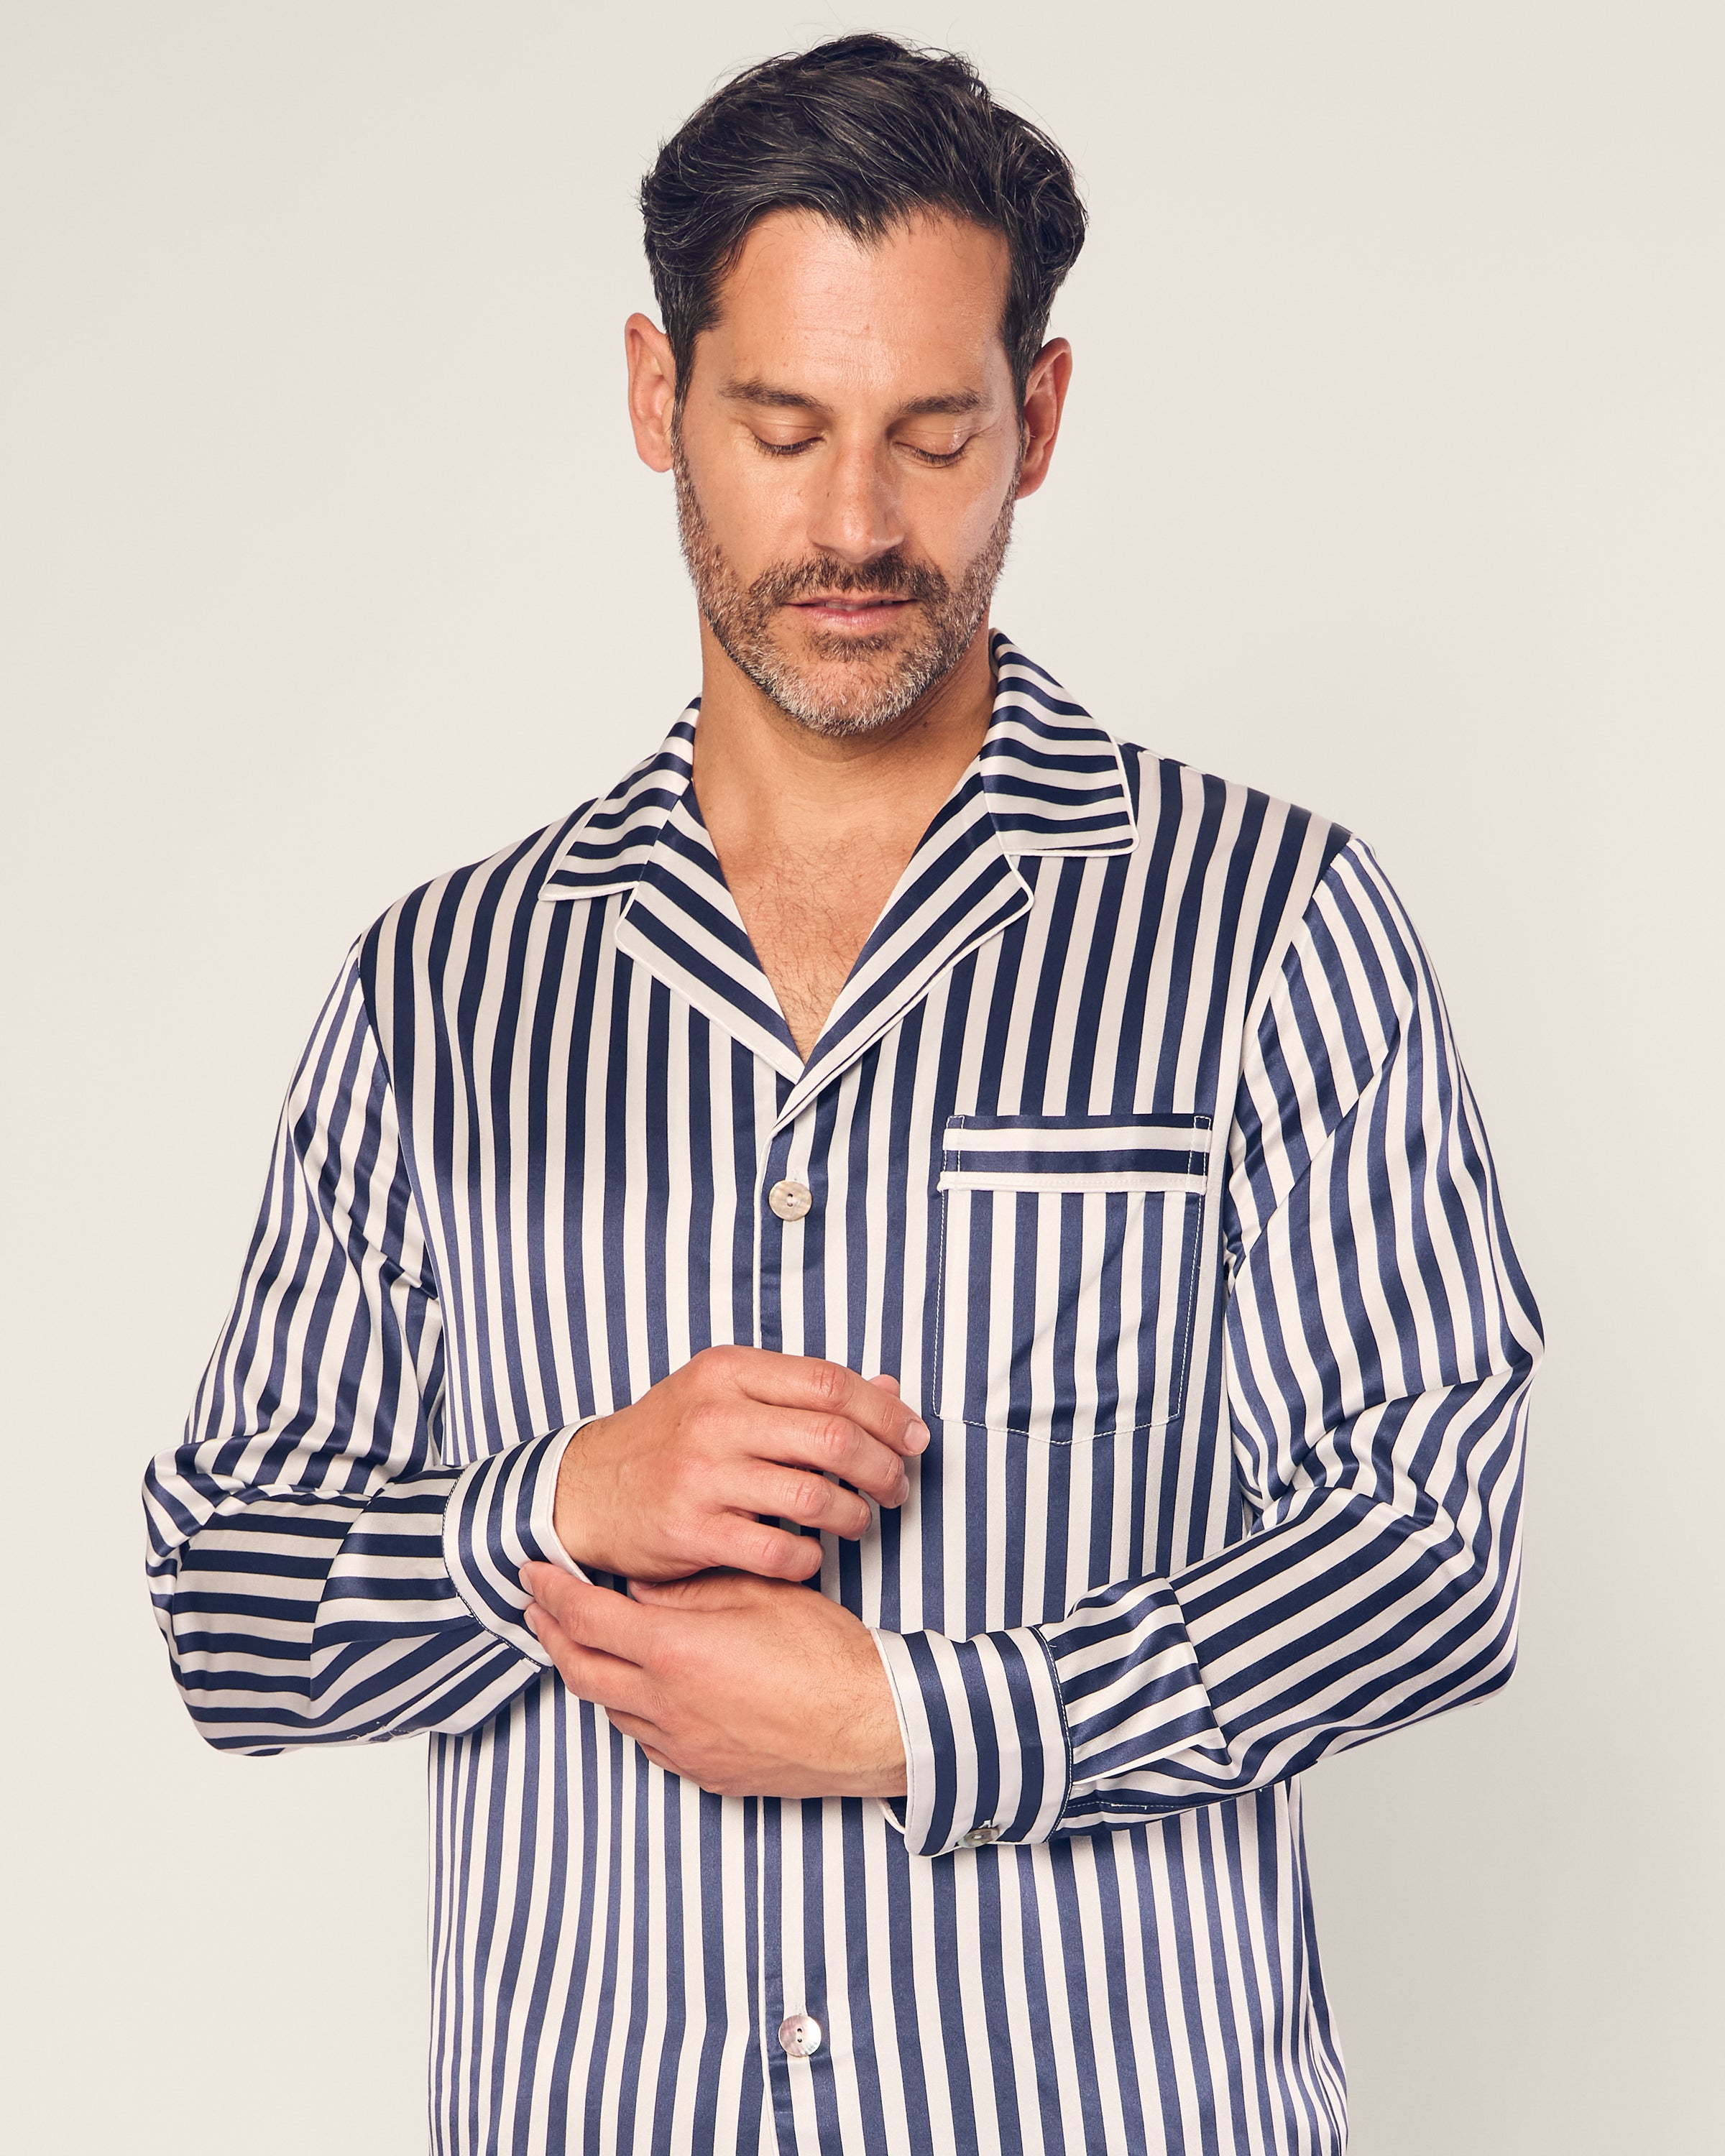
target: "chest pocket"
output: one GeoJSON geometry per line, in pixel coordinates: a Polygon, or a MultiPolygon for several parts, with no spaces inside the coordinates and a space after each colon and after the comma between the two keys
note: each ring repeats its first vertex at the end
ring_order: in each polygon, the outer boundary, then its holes
{"type": "Polygon", "coordinates": [[[1075,1116],[953,1116],[947,1126],[942,1172],[937,1410],[943,1420],[980,1424],[1056,1445],[1156,1427],[1181,1413],[1188,1368],[1204,1206],[1210,1117],[1195,1114],[1075,1116]]]}

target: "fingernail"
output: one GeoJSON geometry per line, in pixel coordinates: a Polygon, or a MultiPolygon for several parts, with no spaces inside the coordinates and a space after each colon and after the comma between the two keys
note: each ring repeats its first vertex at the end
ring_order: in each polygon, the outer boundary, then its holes
{"type": "Polygon", "coordinates": [[[917,1419],[910,1424],[908,1434],[913,1450],[919,1453],[925,1450],[930,1442],[930,1432],[927,1424],[917,1419]]]}
{"type": "Polygon", "coordinates": [[[536,1604],[530,1604],[523,1613],[524,1622],[536,1639],[539,1635],[538,1614],[536,1604]]]}

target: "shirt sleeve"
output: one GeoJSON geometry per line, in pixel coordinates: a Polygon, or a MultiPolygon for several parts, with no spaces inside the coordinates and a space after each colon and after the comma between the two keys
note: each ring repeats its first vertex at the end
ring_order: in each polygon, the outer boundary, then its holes
{"type": "Polygon", "coordinates": [[[1222,1550],[1169,1577],[1122,1579],[1089,1593],[1060,1620],[964,1640],[877,1633],[906,1747],[907,1795],[888,1806],[916,1853],[1103,1828],[1191,1808],[1281,1781],[1326,1755],[1499,1689],[1513,1669],[1526,1394],[1541,1353],[1538,1315],[1505,1230],[1489,1150],[1427,959],[1375,860],[1357,839],[1340,852],[1315,893],[1247,1040],[1232,1130],[1223,1220],[1227,1388],[1235,1472],[1248,1531],[1222,1550]]]}
{"type": "Polygon", "coordinates": [[[475,1727],[549,1665],[523,1622],[518,1565],[536,1558],[575,1570],[551,1526],[558,1463],[575,1427],[548,1433],[461,1468],[440,1461],[445,1372],[441,1305],[403,1152],[387,1064],[370,1020],[356,952],[326,1004],[283,1110],[267,1188],[235,1304],[201,1384],[182,1445],[153,1461],[144,1483],[151,1594],[182,1694],[199,1731],[216,1747],[242,1751],[475,1727]]]}

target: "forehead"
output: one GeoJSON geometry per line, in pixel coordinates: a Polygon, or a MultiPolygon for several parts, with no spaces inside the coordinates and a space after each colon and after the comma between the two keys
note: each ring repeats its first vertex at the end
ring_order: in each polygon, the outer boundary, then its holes
{"type": "Polygon", "coordinates": [[[769,377],[816,395],[873,384],[900,392],[934,375],[982,389],[1008,368],[1001,335],[1010,255],[1003,235],[949,215],[924,215],[891,228],[877,241],[864,241],[814,212],[776,210],[752,227],[737,262],[721,286],[719,318],[701,340],[727,373],[769,377]]]}

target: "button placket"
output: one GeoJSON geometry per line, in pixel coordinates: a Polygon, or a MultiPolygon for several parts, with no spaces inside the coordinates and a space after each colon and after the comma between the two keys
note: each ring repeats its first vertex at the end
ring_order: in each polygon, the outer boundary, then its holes
{"type": "MultiPolygon", "coordinates": [[[[784,1352],[783,1304],[786,1273],[801,1274],[805,1240],[795,1229],[813,1209],[813,1193],[809,1183],[792,1173],[793,1155],[807,1152],[806,1124],[801,1144],[794,1125],[773,1130],[758,1167],[760,1179],[755,1185],[754,1246],[757,1342],[763,1349],[784,1352]]],[[[766,1868],[783,1863],[778,1835],[763,1819],[757,1852],[762,1871],[753,1912],[765,1998],[781,2001],[784,2017],[777,2024],[778,2059],[770,2052],[772,2023],[757,2024],[769,2082],[777,2083],[773,2097],[783,2134],[793,2132],[795,2105],[806,2100],[809,2085],[798,2063],[813,2058],[824,2044],[825,2030],[815,2015],[784,2007],[787,1989],[793,1999],[803,1989],[800,1975],[786,1983],[783,1912],[776,1923],[770,1914],[779,1897],[769,1891],[766,1868]]],[[[801,1283],[793,1278],[793,1307],[801,1308],[801,1283]]],[[[776,1814],[778,1807],[762,1805],[763,1814],[776,1814]]]]}
{"type": "Polygon", "coordinates": [[[788,1261],[793,1269],[800,1265],[800,1239],[786,1234],[788,1229],[806,1215],[809,1207],[790,1217],[781,1210],[782,1193],[792,1188],[812,1196],[809,1184],[790,1173],[795,1137],[793,1127],[773,1132],[759,1161],[754,1195],[757,1229],[755,1238],[757,1345],[772,1351],[783,1351],[782,1301],[783,1270],[788,1261]]]}

